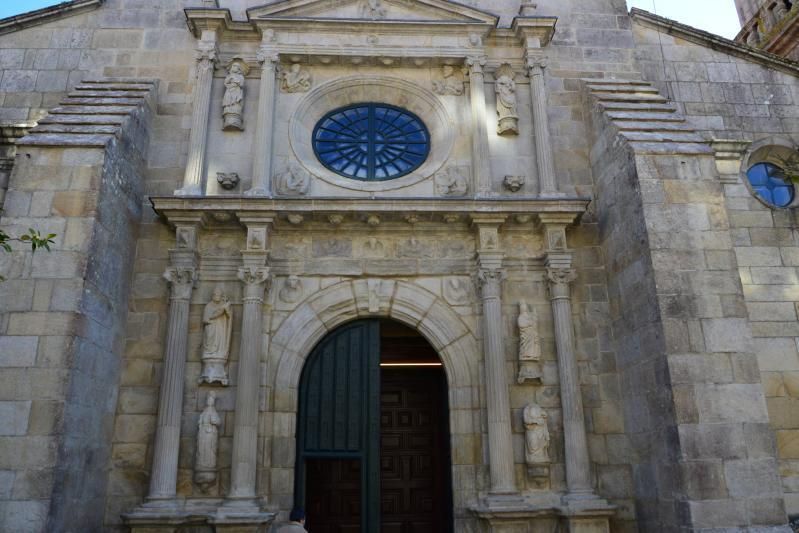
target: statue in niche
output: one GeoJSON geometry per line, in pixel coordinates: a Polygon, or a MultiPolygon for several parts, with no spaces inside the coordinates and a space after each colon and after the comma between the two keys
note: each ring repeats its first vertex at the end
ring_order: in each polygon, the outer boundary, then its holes
{"type": "Polygon", "coordinates": [[[445,65],[442,69],[442,78],[438,80],[434,80],[433,83],[434,93],[441,95],[452,95],[459,96],[464,93],[464,84],[462,79],[451,65],[445,65]]]}
{"type": "Polygon", "coordinates": [[[541,347],[540,336],[538,332],[538,319],[536,311],[529,306],[526,302],[520,302],[520,312],[517,322],[519,333],[519,373],[517,383],[522,384],[528,381],[541,382],[542,373],[540,361],[541,357],[541,347]]]}
{"type": "Polygon", "coordinates": [[[232,330],[232,306],[220,287],[216,287],[213,292],[212,299],[205,307],[203,317],[204,334],[202,360],[203,366],[202,373],[199,379],[199,383],[219,383],[226,387],[229,383],[227,372],[227,363],[230,349],[232,330]]]}
{"type": "Polygon", "coordinates": [[[534,403],[530,403],[525,408],[523,412],[523,420],[525,428],[525,459],[528,466],[533,466],[550,462],[548,451],[550,440],[550,436],[547,425],[547,421],[548,415],[540,406],[534,403]]]}
{"type": "Polygon", "coordinates": [[[387,13],[385,8],[382,4],[382,0],[364,0],[361,5],[360,12],[362,17],[374,20],[381,20],[386,18],[387,13]]]}
{"type": "Polygon", "coordinates": [[[467,194],[469,189],[467,179],[459,172],[457,168],[451,166],[435,175],[435,186],[438,194],[444,196],[463,196],[467,194]]]}
{"type": "Polygon", "coordinates": [[[282,90],[287,93],[293,93],[306,92],[310,90],[312,85],[312,79],[311,74],[298,63],[294,63],[282,74],[281,85],[282,90]]]}
{"type": "Polygon", "coordinates": [[[498,127],[497,131],[499,135],[508,134],[519,134],[518,124],[517,99],[517,88],[514,80],[515,74],[513,70],[509,65],[505,64],[500,67],[496,72],[495,83],[495,88],[497,103],[498,127]]]}
{"type": "Polygon", "coordinates": [[[284,285],[278,295],[282,302],[292,304],[297,302],[302,298],[303,292],[302,282],[298,276],[294,275],[290,275],[286,280],[284,285]]]}
{"type": "Polygon", "coordinates": [[[246,76],[248,69],[246,63],[239,58],[235,58],[231,62],[228,68],[228,73],[224,81],[225,91],[223,98],[223,130],[244,130],[243,118],[244,85],[246,76]]]}
{"type": "Polygon", "coordinates": [[[292,162],[283,173],[278,176],[277,182],[281,193],[289,195],[306,195],[310,184],[310,175],[298,164],[292,162]]]}
{"type": "Polygon", "coordinates": [[[210,391],[206,398],[206,406],[199,418],[198,423],[194,478],[196,483],[205,491],[216,481],[217,475],[218,428],[221,424],[221,419],[215,408],[216,396],[215,392],[210,391]]]}

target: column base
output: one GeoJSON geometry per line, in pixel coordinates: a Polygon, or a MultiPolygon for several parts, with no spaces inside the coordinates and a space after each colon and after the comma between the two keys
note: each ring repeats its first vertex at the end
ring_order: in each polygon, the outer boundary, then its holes
{"type": "Polygon", "coordinates": [[[132,533],[176,533],[193,527],[212,526],[216,533],[258,533],[265,532],[277,514],[262,511],[255,501],[229,503],[221,499],[175,500],[155,500],[144,504],[130,512],[122,515],[123,521],[130,528],[132,533]]]}
{"type": "Polygon", "coordinates": [[[591,491],[569,493],[563,496],[561,506],[559,510],[563,518],[565,529],[568,533],[610,533],[609,521],[617,508],[591,491]]]}

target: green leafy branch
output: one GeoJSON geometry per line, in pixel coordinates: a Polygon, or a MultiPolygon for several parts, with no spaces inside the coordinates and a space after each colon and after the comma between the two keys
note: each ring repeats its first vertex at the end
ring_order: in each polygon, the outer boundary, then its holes
{"type": "Polygon", "coordinates": [[[781,167],[783,176],[795,184],[799,184],[799,152],[798,152],[786,157],[781,158],[779,165],[781,167]]]}
{"type": "MultiPolygon", "coordinates": [[[[29,244],[33,253],[38,249],[44,249],[50,252],[50,245],[54,243],[55,234],[51,233],[43,236],[40,231],[29,228],[27,233],[17,236],[13,236],[0,229],[0,249],[6,252],[12,252],[12,243],[15,242],[29,244]]],[[[5,280],[4,276],[0,275],[0,282],[5,280]]]]}

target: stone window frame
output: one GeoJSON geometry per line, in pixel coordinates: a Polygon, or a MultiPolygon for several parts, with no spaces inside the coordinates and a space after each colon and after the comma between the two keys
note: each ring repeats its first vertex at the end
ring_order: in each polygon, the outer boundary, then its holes
{"type": "Polygon", "coordinates": [[[356,75],[337,79],[322,85],[309,92],[293,112],[289,122],[289,142],[296,160],[312,175],[336,187],[361,192],[383,192],[405,188],[432,178],[447,163],[454,148],[456,127],[455,122],[441,100],[429,91],[412,82],[391,76],[373,76],[356,75]],[[328,169],[317,159],[313,146],[313,132],[319,120],[333,110],[360,103],[382,103],[405,109],[422,118],[430,134],[430,150],[426,161],[410,174],[389,181],[369,182],[355,180],[339,175],[328,169]]]}
{"type": "Polygon", "coordinates": [[[781,159],[793,154],[797,154],[799,149],[796,145],[785,139],[777,137],[767,138],[752,145],[744,159],[741,169],[741,179],[750,194],[761,204],[767,208],[773,210],[784,210],[793,209],[799,206],[799,186],[794,183],[794,196],[792,202],[786,206],[777,206],[769,203],[764,200],[754,191],[748,177],[748,171],[755,165],[761,163],[771,163],[781,168],[781,159]]]}

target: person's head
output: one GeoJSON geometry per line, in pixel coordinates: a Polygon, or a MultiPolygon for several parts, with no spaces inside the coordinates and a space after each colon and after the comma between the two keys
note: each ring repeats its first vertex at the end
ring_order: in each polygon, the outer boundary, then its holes
{"type": "Polygon", "coordinates": [[[224,296],[224,295],[223,291],[221,287],[218,286],[214,288],[212,295],[212,299],[215,303],[219,303],[223,300],[224,296]]]}
{"type": "Polygon", "coordinates": [[[289,516],[290,521],[304,523],[306,517],[303,508],[293,508],[289,516]]]}

